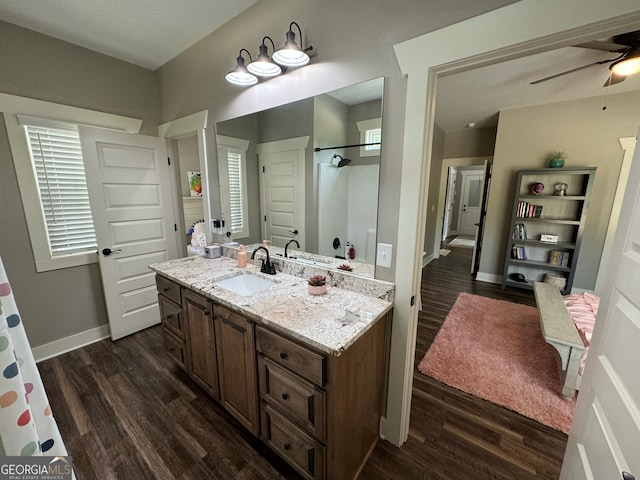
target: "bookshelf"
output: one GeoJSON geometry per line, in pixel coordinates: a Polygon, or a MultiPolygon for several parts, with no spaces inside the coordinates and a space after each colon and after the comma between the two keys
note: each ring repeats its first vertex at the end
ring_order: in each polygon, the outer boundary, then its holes
{"type": "Polygon", "coordinates": [[[595,167],[581,168],[552,168],[521,170],[517,172],[516,190],[513,206],[501,288],[513,287],[533,290],[533,282],[544,281],[547,275],[555,276],[555,282],[567,283],[561,290],[562,294],[570,293],[580,250],[595,171],[595,167]],[[544,183],[544,189],[539,194],[529,187],[536,183],[544,183]],[[554,187],[558,184],[566,184],[564,195],[560,195],[554,187]],[[518,275],[523,276],[525,281],[516,281],[518,275]]]}

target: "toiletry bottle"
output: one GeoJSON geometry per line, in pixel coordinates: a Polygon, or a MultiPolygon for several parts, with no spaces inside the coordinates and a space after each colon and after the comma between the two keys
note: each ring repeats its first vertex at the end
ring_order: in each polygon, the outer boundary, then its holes
{"type": "Polygon", "coordinates": [[[237,261],[238,267],[243,268],[247,267],[247,254],[243,245],[240,245],[238,249],[237,256],[237,261]]]}

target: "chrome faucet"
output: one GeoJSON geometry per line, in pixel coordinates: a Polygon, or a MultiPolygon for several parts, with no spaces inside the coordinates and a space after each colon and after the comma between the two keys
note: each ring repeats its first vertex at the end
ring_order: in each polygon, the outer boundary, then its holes
{"type": "Polygon", "coordinates": [[[284,253],[284,257],[287,258],[288,258],[288,252],[287,254],[288,248],[288,247],[291,243],[295,242],[297,248],[300,248],[299,242],[295,239],[290,239],[285,246],[284,253]]]}
{"type": "Polygon", "coordinates": [[[271,263],[270,258],[269,252],[267,248],[263,246],[259,246],[259,247],[255,249],[252,253],[251,258],[253,260],[257,251],[263,249],[266,253],[266,261],[262,258],[261,268],[261,272],[266,274],[275,275],[276,273],[275,266],[271,263]]]}

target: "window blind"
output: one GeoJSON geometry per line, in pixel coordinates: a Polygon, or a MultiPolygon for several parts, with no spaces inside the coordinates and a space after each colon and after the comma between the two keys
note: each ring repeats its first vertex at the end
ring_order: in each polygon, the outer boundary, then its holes
{"type": "Polygon", "coordinates": [[[49,241],[51,256],[55,257],[77,253],[95,251],[97,246],[93,220],[91,212],[79,136],[77,129],[55,128],[30,125],[25,125],[31,156],[36,174],[40,198],[44,215],[49,241]]]}
{"type": "Polygon", "coordinates": [[[228,151],[229,191],[231,232],[235,233],[241,232],[245,229],[243,212],[245,207],[244,202],[243,187],[242,156],[240,153],[228,151]]]}

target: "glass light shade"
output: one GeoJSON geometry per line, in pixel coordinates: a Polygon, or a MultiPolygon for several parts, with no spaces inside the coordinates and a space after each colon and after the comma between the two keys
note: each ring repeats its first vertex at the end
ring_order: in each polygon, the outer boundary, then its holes
{"type": "Polygon", "coordinates": [[[234,71],[228,73],[225,78],[229,82],[236,85],[243,86],[250,86],[255,85],[258,81],[256,76],[248,72],[239,72],[234,70],[234,71]]]}
{"type": "Polygon", "coordinates": [[[248,71],[244,63],[244,59],[241,55],[237,57],[237,63],[235,69],[228,73],[225,78],[229,82],[236,85],[243,86],[248,86],[255,85],[258,81],[257,77],[248,71]]]}
{"type": "Polygon", "coordinates": [[[619,75],[626,76],[634,74],[640,72],[640,49],[636,49],[630,53],[627,57],[611,65],[611,70],[614,74],[619,75]]]}
{"type": "Polygon", "coordinates": [[[290,29],[286,35],[286,41],[283,48],[275,52],[273,56],[273,60],[280,65],[290,67],[298,67],[303,66],[309,63],[310,58],[304,51],[300,49],[295,41],[295,35],[290,29]]]}
{"type": "Polygon", "coordinates": [[[257,59],[249,64],[247,68],[249,72],[256,76],[265,77],[271,77],[279,75],[282,73],[282,68],[271,60],[267,53],[267,47],[263,44],[259,46],[260,53],[257,59]]]}

